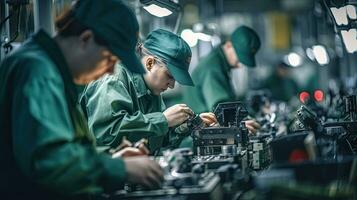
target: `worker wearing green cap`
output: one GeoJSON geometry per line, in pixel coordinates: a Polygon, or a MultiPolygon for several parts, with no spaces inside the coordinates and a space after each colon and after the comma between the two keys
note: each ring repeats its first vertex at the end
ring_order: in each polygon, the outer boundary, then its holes
{"type": "MultiPolygon", "coordinates": [[[[254,30],[246,26],[239,26],[231,35],[230,40],[228,40],[222,45],[216,48],[208,55],[205,58],[201,59],[199,63],[192,73],[192,78],[196,86],[197,87],[188,87],[184,88],[183,96],[184,102],[196,112],[205,112],[213,110],[217,104],[221,102],[234,101],[235,97],[234,91],[230,82],[230,73],[231,69],[242,67],[243,64],[249,67],[253,67],[256,65],[255,56],[260,47],[260,39],[254,30]]],[[[255,122],[250,120],[246,122],[247,128],[252,132],[256,132],[256,129],[260,126],[255,122]]]]}
{"type": "MultiPolygon", "coordinates": [[[[99,145],[116,147],[121,141],[123,136],[134,142],[142,138],[147,138],[149,142],[150,151],[155,151],[164,146],[174,145],[179,141],[179,137],[172,132],[168,133],[170,127],[174,127],[182,123],[190,117],[193,113],[191,109],[185,104],[178,104],[166,109],[160,94],[169,88],[173,88],[176,81],[184,85],[194,86],[188,71],[191,58],[191,51],[187,43],[180,37],[168,31],[161,29],[157,29],[149,34],[144,43],[138,47],[142,63],[145,67],[146,71],[144,75],[133,73],[122,67],[117,65],[114,74],[106,76],[88,85],[81,98],[81,104],[87,115],[90,129],[95,133],[99,145]]],[[[214,114],[205,113],[200,115],[208,124],[216,122],[214,114]]]]}
{"type": "Polygon", "coordinates": [[[288,102],[297,96],[299,89],[297,84],[295,80],[291,77],[291,73],[293,69],[293,68],[288,65],[285,62],[281,61],[277,63],[275,68],[272,74],[262,83],[262,87],[268,89],[271,93],[273,101],[274,100],[279,101],[283,101],[288,102]]]}
{"type": "Polygon", "coordinates": [[[159,185],[163,177],[161,168],[146,156],[127,158],[112,158],[109,154],[97,153],[94,136],[89,131],[84,117],[78,106],[75,87],[75,83],[84,84],[97,78],[107,72],[112,72],[115,62],[120,61],[130,68],[127,69],[140,73],[144,70],[134,51],[137,41],[138,23],[132,11],[119,0],[84,0],[78,2],[73,8],[63,14],[56,22],[58,33],[56,37],[51,37],[43,31],[38,32],[2,62],[0,69],[0,158],[1,165],[0,176],[0,191],[2,199],[51,199],[82,198],[94,194],[116,190],[122,187],[125,182],[144,185],[150,187],[159,185]]]}

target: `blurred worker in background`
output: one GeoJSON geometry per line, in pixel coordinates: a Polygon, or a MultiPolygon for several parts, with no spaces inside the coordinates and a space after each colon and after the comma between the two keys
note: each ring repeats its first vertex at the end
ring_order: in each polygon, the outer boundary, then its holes
{"type": "Polygon", "coordinates": [[[299,90],[298,86],[296,82],[290,75],[291,70],[292,70],[290,66],[283,62],[279,62],[274,70],[273,74],[268,78],[262,86],[262,87],[267,89],[271,91],[271,96],[273,100],[283,101],[288,102],[291,98],[295,97],[296,98],[299,91],[297,90],[299,90]]]}
{"type": "MultiPolygon", "coordinates": [[[[129,141],[134,142],[144,138],[148,139],[151,152],[156,151],[163,147],[176,148],[181,138],[181,137],[173,131],[169,131],[170,128],[181,124],[194,114],[190,107],[184,104],[178,104],[166,109],[161,94],[163,92],[169,88],[174,88],[176,81],[184,85],[194,86],[192,80],[188,72],[189,65],[191,60],[191,51],[189,46],[182,38],[171,32],[161,29],[157,29],[149,34],[144,43],[138,46],[138,52],[141,57],[141,61],[145,68],[146,74],[142,75],[137,73],[133,73],[119,65],[116,66],[114,74],[105,76],[98,80],[89,84],[83,93],[80,101],[81,105],[87,116],[90,129],[95,133],[99,145],[115,147],[119,144],[125,135],[129,141]]],[[[209,124],[215,123],[216,119],[213,113],[200,114],[203,120],[209,124]]]]}
{"type": "MultiPolygon", "coordinates": [[[[158,186],[164,177],[161,168],[146,156],[113,159],[110,155],[97,152],[93,135],[89,132],[86,121],[78,107],[75,84],[85,84],[108,72],[112,72],[115,63],[119,60],[135,72],[144,73],[143,68],[135,54],[138,31],[138,23],[134,14],[119,0],[84,0],[78,2],[72,9],[64,13],[56,22],[59,34],[53,38],[43,31],[39,31],[22,46],[3,61],[0,68],[0,155],[1,163],[0,178],[0,188],[2,199],[18,199],[22,198],[45,199],[58,199],[82,197],[88,197],[88,195],[111,191],[121,188],[125,182],[139,184],[149,187],[158,186]]],[[[144,151],[137,154],[147,154],[144,151]]]]}
{"type": "MultiPolygon", "coordinates": [[[[188,87],[184,88],[183,97],[186,104],[193,109],[194,112],[198,113],[212,111],[218,103],[222,102],[233,101],[236,99],[233,88],[230,82],[230,71],[235,68],[240,68],[244,66],[253,67],[256,65],[255,56],[260,47],[260,40],[255,31],[248,27],[244,26],[240,26],[231,34],[230,39],[220,46],[212,50],[212,52],[200,61],[196,68],[192,71],[192,77],[193,81],[197,87],[188,87]]],[[[247,128],[254,133],[259,129],[259,124],[252,120],[248,120],[246,123],[247,128]]]]}

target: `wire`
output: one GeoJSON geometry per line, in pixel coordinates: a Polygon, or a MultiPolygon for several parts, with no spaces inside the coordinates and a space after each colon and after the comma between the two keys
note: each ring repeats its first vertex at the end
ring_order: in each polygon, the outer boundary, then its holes
{"type": "MultiPolygon", "coordinates": [[[[17,20],[16,31],[14,37],[12,38],[7,42],[3,45],[3,47],[5,50],[5,52],[6,54],[10,52],[12,49],[13,48],[11,44],[13,42],[17,39],[18,36],[20,31],[19,32],[20,28],[20,19],[21,9],[21,5],[19,5],[15,8],[17,12],[17,20]]],[[[12,12],[15,13],[15,12],[16,11],[12,12]]]]}
{"type": "Polygon", "coordinates": [[[18,36],[20,31],[19,32],[20,28],[20,21],[21,7],[22,9],[21,5],[20,5],[17,11],[17,20],[16,31],[14,36],[10,41],[5,44],[5,45],[8,44],[9,44],[15,41],[18,36]]]}
{"type": "Polygon", "coordinates": [[[181,21],[183,14],[183,9],[180,9],[179,14],[178,12],[178,16],[174,29],[173,33],[174,32],[176,35],[178,30],[180,23],[181,25],[181,21]]]}
{"type": "Polygon", "coordinates": [[[333,21],[335,30],[338,31],[337,27],[337,23],[332,13],[332,12],[327,4],[326,0],[322,0],[326,10],[328,14],[332,20],[333,21]]]}
{"type": "Polygon", "coordinates": [[[10,19],[13,14],[12,12],[10,15],[6,17],[2,22],[1,20],[0,27],[0,32],[2,29],[2,27],[5,22],[9,19],[10,19]]]}
{"type": "MultiPolygon", "coordinates": [[[[12,13],[8,15],[5,19],[1,21],[0,26],[0,32],[2,30],[2,26],[6,23],[5,22],[11,18],[15,12],[12,12],[12,13]]],[[[14,9],[15,10],[19,9],[19,6],[15,6],[14,9]]]]}

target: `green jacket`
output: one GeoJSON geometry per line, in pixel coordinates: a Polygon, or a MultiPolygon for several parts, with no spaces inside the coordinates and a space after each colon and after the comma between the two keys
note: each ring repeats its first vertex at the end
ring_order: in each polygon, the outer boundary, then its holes
{"type": "Polygon", "coordinates": [[[195,87],[185,87],[183,93],[183,98],[185,103],[196,113],[200,113],[205,112],[212,111],[218,103],[226,101],[233,101],[235,98],[234,92],[230,82],[230,72],[231,68],[228,63],[223,53],[222,47],[217,47],[206,57],[202,59],[195,69],[193,71],[191,76],[195,84],[195,87]]]}
{"type": "Polygon", "coordinates": [[[265,89],[266,88],[271,91],[272,98],[275,100],[285,101],[287,102],[293,98],[298,96],[299,89],[297,83],[290,77],[282,78],[284,77],[278,76],[275,72],[272,76],[267,79],[263,85],[265,89]]]}
{"type": "Polygon", "coordinates": [[[126,178],[125,163],[120,159],[112,159],[107,155],[97,153],[94,143],[94,138],[88,131],[85,119],[78,107],[75,87],[66,62],[62,53],[56,42],[41,30],[15,52],[4,60],[0,68],[0,161],[1,165],[0,176],[0,188],[2,197],[15,199],[22,197],[40,199],[53,199],[62,195],[67,196],[91,194],[118,189],[123,186],[126,178]]]}
{"type": "Polygon", "coordinates": [[[141,74],[135,74],[130,72],[120,65],[116,65],[114,74],[104,76],[100,79],[93,82],[88,85],[80,99],[80,103],[87,117],[90,130],[96,135],[98,145],[117,147],[121,142],[124,135],[129,140],[134,142],[146,137],[149,142],[149,147],[152,152],[163,146],[163,141],[168,130],[168,123],[162,112],[165,108],[163,101],[161,96],[153,95],[147,87],[141,74]]]}

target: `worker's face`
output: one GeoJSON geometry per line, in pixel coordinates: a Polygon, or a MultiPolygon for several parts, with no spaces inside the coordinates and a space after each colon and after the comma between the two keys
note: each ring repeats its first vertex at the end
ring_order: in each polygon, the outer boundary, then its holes
{"type": "Polygon", "coordinates": [[[239,59],[233,46],[231,42],[229,40],[226,45],[226,54],[227,60],[229,64],[232,68],[240,68],[242,66],[240,62],[239,63],[239,59]]]}
{"type": "Polygon", "coordinates": [[[144,76],[145,81],[147,85],[153,94],[158,95],[165,91],[169,88],[173,89],[175,85],[175,81],[173,77],[164,63],[156,58],[152,56],[145,56],[143,60],[147,73],[144,76]]]}
{"type": "Polygon", "coordinates": [[[104,46],[97,44],[94,39],[94,34],[90,31],[85,31],[79,38],[79,51],[78,55],[80,59],[77,69],[77,72],[74,79],[75,83],[80,84],[87,84],[90,82],[99,78],[106,73],[113,73],[115,63],[118,62],[119,59],[115,56],[104,46]]]}
{"type": "Polygon", "coordinates": [[[284,78],[289,76],[289,70],[285,67],[278,67],[277,69],[277,73],[280,77],[284,77],[284,78]]]}

